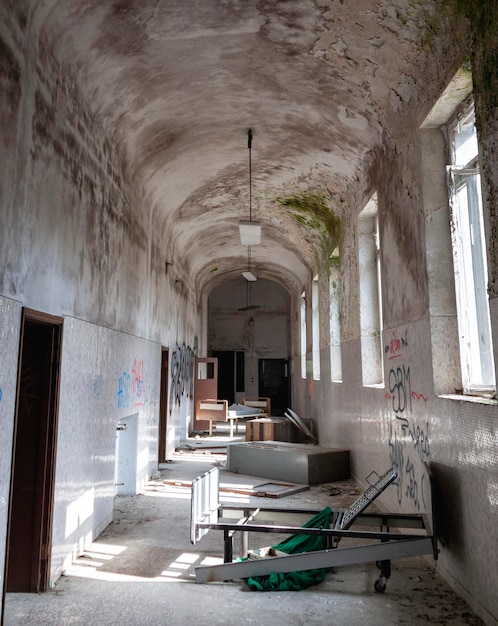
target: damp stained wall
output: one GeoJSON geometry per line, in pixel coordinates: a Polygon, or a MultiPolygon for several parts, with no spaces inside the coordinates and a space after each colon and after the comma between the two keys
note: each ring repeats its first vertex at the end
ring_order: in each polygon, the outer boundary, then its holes
{"type": "Polygon", "coordinates": [[[35,309],[59,315],[66,314],[165,343],[188,338],[192,343],[197,330],[198,309],[186,265],[179,254],[173,251],[157,211],[139,183],[130,172],[126,158],[119,148],[119,142],[103,118],[94,113],[79,89],[77,78],[50,53],[35,17],[28,25],[8,12],[0,36],[3,53],[0,71],[3,82],[0,151],[5,167],[2,171],[0,225],[3,236],[0,241],[0,292],[35,309]]]}
{"type": "MultiPolygon", "coordinates": [[[[343,306],[342,383],[330,382],[330,352],[323,337],[321,343],[322,379],[313,381],[311,374],[296,390],[296,401],[304,416],[314,418],[322,446],[350,449],[353,475],[364,483],[373,470],[380,474],[394,463],[400,468],[397,481],[381,498],[383,509],[407,512],[432,512],[428,465],[437,481],[435,509],[440,552],[436,568],[488,623],[494,623],[498,612],[497,586],[498,504],[498,409],[497,400],[456,395],[460,373],[449,216],[445,174],[445,145],[440,131],[422,130],[406,118],[402,136],[392,145],[390,139],[366,167],[363,198],[368,198],[372,190],[377,190],[379,201],[383,327],[381,347],[383,359],[383,384],[366,386],[362,382],[362,345],[358,320],[360,279],[358,269],[357,235],[347,233],[341,257],[343,306]]],[[[489,298],[496,356],[498,325],[496,298],[489,298]]],[[[319,297],[327,299],[326,280],[319,297]]],[[[355,209],[357,213],[364,207],[359,202],[355,209]]],[[[353,220],[350,228],[357,233],[353,220]]]]}
{"type": "MultiPolygon", "coordinates": [[[[65,563],[112,520],[117,420],[138,413],[137,470],[137,492],[157,467],[161,346],[170,347],[170,373],[167,422],[169,451],[180,443],[180,422],[191,414],[193,400],[189,385],[193,372],[177,368],[178,359],[193,366],[193,358],[187,361],[181,355],[196,350],[199,317],[188,274],[180,257],[172,258],[163,240],[154,209],[127,171],[127,165],[104,121],[93,113],[80,92],[76,79],[49,54],[36,17],[26,23],[19,5],[19,13],[2,12],[0,23],[0,155],[2,164],[0,171],[0,317],[2,366],[0,376],[1,455],[0,502],[8,503],[21,306],[64,317],[51,572],[53,580],[63,571],[65,563]],[[176,262],[168,273],[165,259],[176,262]]],[[[0,507],[0,572],[3,577],[6,546],[7,506],[0,507]]]]}

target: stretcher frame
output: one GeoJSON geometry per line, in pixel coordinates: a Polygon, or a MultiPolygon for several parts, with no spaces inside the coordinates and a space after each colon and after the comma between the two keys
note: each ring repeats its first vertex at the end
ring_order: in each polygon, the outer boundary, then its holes
{"type": "Polygon", "coordinates": [[[191,540],[193,545],[211,530],[222,530],[224,535],[224,564],[195,567],[195,582],[202,583],[240,579],[265,575],[334,567],[371,562],[375,562],[381,573],[373,585],[376,592],[384,592],[391,573],[391,559],[433,554],[435,561],[438,557],[437,536],[427,514],[368,513],[363,510],[395,480],[397,473],[395,468],[391,468],[374,483],[346,511],[333,511],[330,528],[302,528],[304,524],[320,510],[268,508],[244,506],[224,506],[219,501],[219,468],[214,468],[192,481],[191,540]],[[248,540],[250,532],[265,533],[321,535],[325,538],[326,550],[233,562],[233,539],[236,532],[241,534],[241,557],[245,558],[248,554],[248,540]],[[340,548],[338,543],[344,538],[355,539],[354,545],[340,548]]]}

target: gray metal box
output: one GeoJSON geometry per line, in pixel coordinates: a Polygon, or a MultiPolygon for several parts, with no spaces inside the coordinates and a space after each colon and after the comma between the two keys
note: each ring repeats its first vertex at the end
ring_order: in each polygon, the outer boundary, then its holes
{"type": "Polygon", "coordinates": [[[342,449],[329,449],[307,444],[292,443],[271,441],[234,442],[227,446],[227,469],[232,472],[309,485],[347,479],[350,477],[350,466],[349,451],[342,449]]]}

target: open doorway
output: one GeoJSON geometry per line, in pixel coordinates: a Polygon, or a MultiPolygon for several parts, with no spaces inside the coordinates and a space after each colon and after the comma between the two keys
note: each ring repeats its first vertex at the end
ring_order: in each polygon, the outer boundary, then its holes
{"type": "Polygon", "coordinates": [[[7,536],[7,553],[4,582],[6,592],[45,592],[49,585],[57,433],[61,344],[63,319],[25,309],[22,316],[18,372],[17,400],[16,405],[11,480],[7,536]]]}
{"type": "Polygon", "coordinates": [[[212,357],[217,358],[218,362],[217,398],[227,400],[229,405],[233,404],[235,399],[235,351],[224,351],[212,350],[212,357]]]}
{"type": "Polygon", "coordinates": [[[285,359],[258,359],[259,388],[259,396],[271,398],[272,415],[279,416],[283,416],[285,411],[290,405],[290,388],[288,372],[288,361],[285,359]]]}
{"type": "Polygon", "coordinates": [[[244,351],[222,351],[212,350],[212,357],[218,358],[218,372],[217,395],[217,399],[226,399],[231,404],[237,401],[237,393],[245,391],[245,355],[244,351]]]}

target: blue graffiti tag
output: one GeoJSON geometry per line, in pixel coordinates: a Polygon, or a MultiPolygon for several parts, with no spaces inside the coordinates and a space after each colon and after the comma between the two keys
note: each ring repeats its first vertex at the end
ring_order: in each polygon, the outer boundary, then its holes
{"type": "Polygon", "coordinates": [[[99,374],[94,377],[93,384],[93,394],[95,398],[99,398],[101,396],[103,384],[103,378],[102,374],[99,374]]]}
{"type": "Polygon", "coordinates": [[[130,397],[130,392],[131,376],[125,371],[119,379],[118,384],[118,390],[117,394],[118,400],[118,408],[124,408],[129,407],[130,397]]]}

